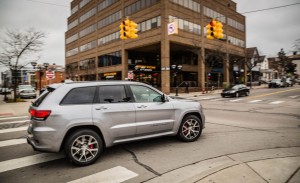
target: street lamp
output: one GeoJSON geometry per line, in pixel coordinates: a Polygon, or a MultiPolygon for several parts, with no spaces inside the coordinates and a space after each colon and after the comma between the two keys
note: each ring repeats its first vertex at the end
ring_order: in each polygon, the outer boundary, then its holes
{"type": "Polygon", "coordinates": [[[6,78],[7,74],[6,72],[3,73],[4,79],[4,101],[7,101],[8,100],[7,95],[7,76],[6,78]]]}
{"type": "Polygon", "coordinates": [[[49,65],[49,63],[43,63],[43,66],[38,66],[37,67],[37,62],[31,62],[31,64],[34,68],[35,69],[36,67],[36,65],[39,72],[39,93],[41,96],[41,90],[42,86],[41,83],[41,79],[44,74],[44,71],[47,71],[47,69],[49,65]]]}
{"type": "Polygon", "coordinates": [[[174,78],[174,87],[177,87],[175,88],[176,90],[176,96],[178,96],[178,92],[177,79],[177,75],[180,70],[181,72],[182,66],[183,65],[172,65],[171,67],[174,71],[174,76],[173,74],[174,78]]]}

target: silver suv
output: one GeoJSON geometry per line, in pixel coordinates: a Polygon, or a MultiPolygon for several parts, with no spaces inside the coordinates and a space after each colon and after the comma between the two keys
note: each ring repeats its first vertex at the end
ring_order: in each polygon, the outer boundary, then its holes
{"type": "Polygon", "coordinates": [[[187,142],[191,142],[198,139],[205,125],[205,118],[200,103],[191,101],[171,99],[158,90],[148,85],[142,83],[126,81],[119,81],[101,82],[79,82],[50,85],[44,93],[30,106],[29,111],[31,118],[28,130],[28,136],[27,140],[34,150],[52,152],[57,152],[64,150],[68,159],[75,164],[83,166],[91,164],[96,161],[105,147],[109,147],[119,143],[170,135],[177,136],[182,140],[187,142]]]}

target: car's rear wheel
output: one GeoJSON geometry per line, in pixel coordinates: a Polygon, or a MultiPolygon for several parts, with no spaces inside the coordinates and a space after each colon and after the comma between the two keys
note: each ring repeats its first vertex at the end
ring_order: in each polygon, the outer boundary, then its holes
{"type": "Polygon", "coordinates": [[[66,141],[65,146],[65,150],[67,158],[73,163],[80,166],[84,166],[89,165],[95,162],[99,157],[103,150],[103,144],[102,140],[98,134],[94,131],[89,129],[82,129],[74,132],[69,135],[66,141]]]}
{"type": "Polygon", "coordinates": [[[197,116],[193,115],[188,115],[183,119],[179,129],[178,136],[182,141],[188,142],[192,142],[198,139],[200,136],[202,132],[202,125],[201,121],[197,116]]]}

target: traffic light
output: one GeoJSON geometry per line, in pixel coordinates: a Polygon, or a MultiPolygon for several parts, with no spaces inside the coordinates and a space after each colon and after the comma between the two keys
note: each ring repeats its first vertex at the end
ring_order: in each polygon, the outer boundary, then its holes
{"type": "Polygon", "coordinates": [[[138,32],[137,28],[137,24],[133,21],[129,20],[129,18],[126,18],[126,20],[122,21],[120,27],[119,25],[120,29],[120,39],[123,39],[124,40],[128,38],[136,38],[138,37],[137,32],[138,32]]]}
{"type": "Polygon", "coordinates": [[[215,29],[216,21],[214,20],[212,21],[206,26],[206,30],[207,38],[210,39],[214,39],[215,35],[215,29]]]}
{"type": "Polygon", "coordinates": [[[133,21],[130,21],[129,26],[130,26],[129,37],[135,39],[133,38],[137,38],[138,37],[137,32],[138,32],[137,28],[137,24],[133,21]]]}
{"type": "Polygon", "coordinates": [[[219,39],[222,39],[223,37],[223,24],[220,22],[218,20],[215,26],[214,36],[219,39]]]}
{"type": "Polygon", "coordinates": [[[120,27],[119,25],[120,29],[120,39],[124,40],[127,39],[126,28],[125,21],[122,21],[120,27]]]}

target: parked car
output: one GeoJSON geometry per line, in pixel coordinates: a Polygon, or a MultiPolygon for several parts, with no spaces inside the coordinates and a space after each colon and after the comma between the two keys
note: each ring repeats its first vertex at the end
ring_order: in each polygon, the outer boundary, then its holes
{"type": "Polygon", "coordinates": [[[300,85],[300,78],[298,78],[294,80],[294,83],[300,85]]]}
{"type": "Polygon", "coordinates": [[[5,95],[6,92],[7,96],[9,94],[11,94],[11,89],[7,88],[0,88],[0,93],[1,95],[5,95]]]}
{"type": "Polygon", "coordinates": [[[282,79],[272,79],[269,84],[269,86],[268,84],[269,88],[275,88],[282,87],[286,87],[286,85],[282,79]]]}
{"type": "Polygon", "coordinates": [[[19,97],[22,98],[36,98],[37,95],[35,90],[31,89],[23,89],[19,91],[19,97]]]}
{"type": "Polygon", "coordinates": [[[229,88],[225,89],[221,92],[221,96],[224,97],[238,97],[244,95],[244,96],[248,96],[250,94],[250,90],[246,85],[242,84],[237,84],[239,85],[235,85],[229,88]]]}
{"type": "Polygon", "coordinates": [[[30,124],[28,128],[28,136],[27,141],[34,149],[40,151],[57,152],[64,150],[68,159],[74,164],[82,166],[92,164],[101,155],[104,148],[121,143],[163,136],[177,136],[182,140],[186,142],[191,142],[197,140],[201,134],[202,130],[205,126],[205,117],[200,103],[193,101],[171,99],[160,91],[150,86],[143,83],[126,81],[103,81],[101,82],[79,82],[54,84],[47,87],[47,90],[30,106],[29,111],[31,117],[30,124]]]}
{"type": "Polygon", "coordinates": [[[294,82],[291,78],[287,78],[285,81],[286,86],[291,87],[293,86],[294,82]]]}
{"type": "Polygon", "coordinates": [[[20,96],[20,91],[25,89],[34,90],[36,89],[30,85],[18,85],[16,92],[16,94],[19,98],[20,96]]]}

